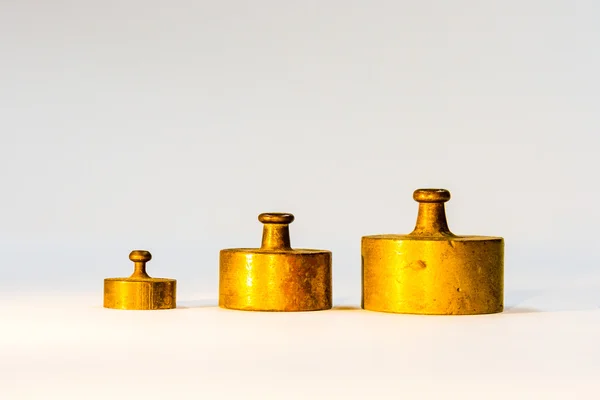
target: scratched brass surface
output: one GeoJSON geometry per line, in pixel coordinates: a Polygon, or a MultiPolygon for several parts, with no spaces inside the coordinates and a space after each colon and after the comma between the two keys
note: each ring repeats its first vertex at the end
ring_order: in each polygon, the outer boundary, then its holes
{"type": "Polygon", "coordinates": [[[268,213],[259,215],[259,221],[264,224],[261,248],[248,248],[226,249],[220,251],[219,306],[224,308],[253,311],[310,311],[330,309],[332,305],[332,257],[331,252],[324,250],[293,249],[290,242],[289,225],[294,219],[294,215],[281,213],[268,213]]]}
{"type": "Polygon", "coordinates": [[[130,277],[122,278],[108,278],[104,280],[104,307],[109,308],[131,310],[145,310],[170,309],[176,307],[176,280],[163,278],[152,278],[146,272],[146,262],[150,261],[152,257],[148,251],[140,250],[133,250],[129,256],[130,260],[134,262],[134,272],[130,277]]]}
{"type": "Polygon", "coordinates": [[[414,192],[413,197],[419,204],[417,222],[414,231],[406,235],[395,234],[364,236],[361,243],[363,288],[362,297],[362,308],[369,310],[395,313],[448,315],[497,313],[503,311],[504,241],[499,237],[473,236],[457,236],[448,229],[444,205],[450,198],[450,192],[442,189],[419,189],[414,192]]]}

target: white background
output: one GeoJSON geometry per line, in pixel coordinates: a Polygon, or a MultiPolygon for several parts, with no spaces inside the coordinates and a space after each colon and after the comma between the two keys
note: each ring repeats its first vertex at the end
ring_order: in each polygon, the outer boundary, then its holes
{"type": "Polygon", "coordinates": [[[0,1],[0,397],[5,398],[191,398],[399,398],[494,398],[597,398],[600,367],[600,273],[597,247],[600,104],[600,4],[594,1],[219,1],[22,1],[0,1]],[[335,303],[348,309],[360,305],[360,237],[369,234],[410,232],[417,214],[411,191],[420,187],[447,187],[454,197],[446,206],[450,227],[455,233],[503,236],[506,242],[506,314],[459,318],[386,315],[349,309],[303,314],[240,313],[216,309],[219,248],[259,246],[261,228],[255,216],[264,211],[289,211],[297,217],[291,228],[292,246],[333,250],[335,303]],[[154,257],[148,268],[151,275],[178,279],[180,310],[154,313],[117,312],[101,308],[103,278],[130,274],[129,252],[133,248],[149,249],[154,257]]]}

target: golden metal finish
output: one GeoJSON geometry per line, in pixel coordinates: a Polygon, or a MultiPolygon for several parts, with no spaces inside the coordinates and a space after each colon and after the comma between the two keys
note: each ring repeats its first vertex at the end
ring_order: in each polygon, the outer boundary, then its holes
{"type": "Polygon", "coordinates": [[[362,305],[366,310],[398,313],[451,315],[496,313],[503,311],[503,267],[504,241],[500,237],[466,236],[456,236],[448,229],[444,205],[450,198],[450,192],[442,189],[419,189],[414,192],[413,199],[420,203],[416,225],[412,233],[405,235],[392,234],[362,237],[362,270],[363,282],[362,305]]]}
{"type": "Polygon", "coordinates": [[[289,234],[289,225],[294,219],[294,215],[282,213],[259,214],[258,220],[264,224],[261,249],[244,248],[220,250],[219,306],[224,308],[257,311],[310,311],[330,309],[332,305],[332,285],[331,252],[324,250],[292,249],[289,234]]]}
{"type": "Polygon", "coordinates": [[[130,260],[134,262],[134,272],[129,278],[108,278],[104,280],[104,307],[108,308],[132,310],[143,310],[170,309],[176,307],[176,280],[163,278],[152,278],[146,272],[146,262],[150,261],[152,257],[149,251],[142,250],[133,250],[129,256],[130,260]]]}

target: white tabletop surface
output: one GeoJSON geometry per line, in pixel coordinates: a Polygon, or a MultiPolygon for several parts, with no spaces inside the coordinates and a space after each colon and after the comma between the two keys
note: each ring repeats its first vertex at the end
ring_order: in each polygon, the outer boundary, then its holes
{"type": "Polygon", "coordinates": [[[103,309],[99,294],[5,295],[0,303],[2,330],[0,345],[0,398],[5,399],[143,399],[219,399],[223,398],[290,399],[448,398],[465,399],[523,398],[566,399],[597,398],[600,388],[600,289],[509,292],[506,312],[496,315],[447,317],[400,315],[362,311],[346,299],[331,311],[302,313],[264,313],[231,311],[216,308],[214,299],[181,299],[177,310],[141,312],[103,309]]]}

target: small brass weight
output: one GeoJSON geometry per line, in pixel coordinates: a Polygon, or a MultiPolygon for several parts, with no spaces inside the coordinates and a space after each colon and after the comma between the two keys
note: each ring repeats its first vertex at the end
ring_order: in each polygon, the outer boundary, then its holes
{"type": "Polygon", "coordinates": [[[124,278],[108,278],[104,280],[104,307],[109,308],[131,310],[144,310],[171,309],[176,307],[176,280],[164,278],[152,278],[146,272],[146,263],[152,259],[150,252],[143,250],[133,250],[129,256],[130,260],[134,262],[134,272],[130,277],[124,278]]]}
{"type": "Polygon", "coordinates": [[[262,213],[258,218],[263,224],[262,246],[257,249],[248,248],[226,249],[220,251],[219,306],[230,309],[257,311],[310,311],[330,309],[332,305],[332,257],[331,252],[324,250],[292,249],[289,232],[289,224],[294,221],[294,215],[283,213],[262,213]]]}
{"type": "Polygon", "coordinates": [[[392,234],[362,237],[363,308],[367,310],[397,313],[453,315],[498,313],[503,310],[503,270],[504,240],[499,237],[469,236],[457,236],[449,230],[445,213],[444,203],[450,200],[450,192],[442,189],[417,189],[412,196],[419,204],[416,226],[412,233],[405,235],[392,234]]]}

